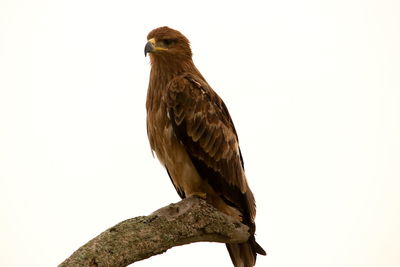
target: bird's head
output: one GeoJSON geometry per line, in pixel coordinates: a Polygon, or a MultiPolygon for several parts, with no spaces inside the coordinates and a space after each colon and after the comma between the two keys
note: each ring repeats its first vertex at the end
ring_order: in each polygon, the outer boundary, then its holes
{"type": "Polygon", "coordinates": [[[148,41],[146,45],[144,50],[145,56],[149,53],[152,58],[184,58],[191,59],[192,55],[189,40],[182,34],[178,31],[165,26],[166,27],[160,27],[153,30],[148,34],[147,39],[148,41]]]}

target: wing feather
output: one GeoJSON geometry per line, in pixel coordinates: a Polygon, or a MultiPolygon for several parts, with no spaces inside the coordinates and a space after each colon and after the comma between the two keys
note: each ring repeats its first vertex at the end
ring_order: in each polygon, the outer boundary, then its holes
{"type": "Polygon", "coordinates": [[[236,131],[228,111],[222,100],[211,88],[206,82],[199,77],[187,73],[177,77],[168,84],[166,98],[167,108],[172,122],[175,135],[185,147],[201,177],[205,178],[215,190],[232,203],[248,218],[249,223],[253,222],[255,214],[255,208],[254,199],[252,194],[248,187],[244,171],[244,166],[238,142],[236,131]]]}

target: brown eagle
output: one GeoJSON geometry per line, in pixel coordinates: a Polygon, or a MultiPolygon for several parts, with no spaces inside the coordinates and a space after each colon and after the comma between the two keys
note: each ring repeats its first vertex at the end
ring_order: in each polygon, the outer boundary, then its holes
{"type": "Polygon", "coordinates": [[[255,200],[246,180],[243,161],[235,128],[227,108],[222,100],[213,90],[193,63],[189,40],[178,31],[167,27],[162,27],[152,30],[147,37],[148,41],[144,49],[145,55],[150,54],[151,70],[146,104],[147,114],[147,131],[151,148],[156,154],[161,164],[165,167],[176,190],[181,198],[196,196],[204,199],[219,210],[238,219],[248,226],[251,236],[247,242],[238,244],[226,244],[230,256],[235,267],[251,267],[255,265],[257,254],[266,255],[265,251],[255,240],[255,219],[256,211],[255,200]]]}

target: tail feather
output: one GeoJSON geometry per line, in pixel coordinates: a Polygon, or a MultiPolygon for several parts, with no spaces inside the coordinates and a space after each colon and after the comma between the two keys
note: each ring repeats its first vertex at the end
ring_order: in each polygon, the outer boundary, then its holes
{"type": "Polygon", "coordinates": [[[228,251],[234,266],[237,267],[252,267],[255,265],[256,261],[257,254],[264,255],[266,255],[266,253],[262,247],[256,242],[254,236],[251,236],[248,241],[244,243],[232,244],[226,244],[228,251]]]}

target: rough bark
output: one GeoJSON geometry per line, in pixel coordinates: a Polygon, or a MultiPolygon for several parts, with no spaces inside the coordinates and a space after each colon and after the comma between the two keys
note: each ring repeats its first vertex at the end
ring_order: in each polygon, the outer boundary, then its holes
{"type": "Polygon", "coordinates": [[[108,229],[84,245],[76,251],[58,267],[122,267],[164,252],[172,247],[202,241],[228,243],[240,243],[245,241],[249,238],[248,227],[236,220],[218,211],[203,200],[198,198],[188,198],[160,209],[148,216],[141,216],[126,220],[108,229]]]}

